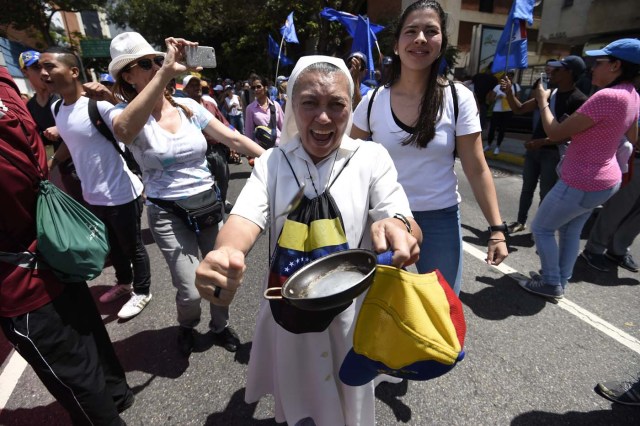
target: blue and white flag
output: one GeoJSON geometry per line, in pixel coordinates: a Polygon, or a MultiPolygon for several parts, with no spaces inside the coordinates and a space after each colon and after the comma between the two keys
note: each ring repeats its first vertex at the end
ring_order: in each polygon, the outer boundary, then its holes
{"type": "Polygon", "coordinates": [[[284,25],[279,29],[286,42],[300,44],[296,34],[293,18],[293,11],[288,16],[286,20],[284,25]]]}
{"type": "Polygon", "coordinates": [[[292,65],[294,62],[287,57],[281,54],[278,44],[275,41],[269,33],[268,38],[268,51],[269,55],[277,59],[279,58],[279,62],[284,65],[292,65]]]}
{"type": "Polygon", "coordinates": [[[535,0],[515,0],[509,14],[502,34],[498,42],[493,62],[492,71],[494,73],[514,68],[518,68],[523,69],[528,67],[527,40],[526,24],[532,25],[533,21],[533,11],[535,0]]]}

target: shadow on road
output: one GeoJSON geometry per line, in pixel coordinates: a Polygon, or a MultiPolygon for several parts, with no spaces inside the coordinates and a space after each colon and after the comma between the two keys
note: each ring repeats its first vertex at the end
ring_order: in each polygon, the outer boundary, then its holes
{"type": "Polygon", "coordinates": [[[519,415],[512,420],[511,425],[516,426],[562,425],[569,426],[600,425],[624,425],[639,424],[640,420],[640,411],[635,407],[629,407],[613,404],[611,410],[602,410],[583,413],[581,412],[568,412],[561,414],[538,411],[533,411],[519,415]]]}
{"type": "Polygon", "coordinates": [[[484,319],[498,321],[514,316],[532,316],[537,314],[545,307],[548,302],[544,299],[533,295],[528,294],[518,286],[513,277],[506,275],[497,279],[485,276],[477,276],[475,281],[489,285],[476,293],[467,293],[462,291],[459,296],[462,303],[469,307],[477,316],[484,319]]]}
{"type": "MultiPolygon", "coordinates": [[[[114,343],[115,349],[125,371],[140,371],[151,375],[173,379],[181,376],[189,366],[189,360],[180,354],[175,343],[178,332],[178,325],[156,330],[146,330],[114,343]]],[[[143,389],[137,388],[136,393],[143,389]]]]}
{"type": "Polygon", "coordinates": [[[408,390],[408,380],[403,380],[402,382],[398,383],[381,382],[375,389],[375,397],[390,407],[398,422],[408,423],[411,419],[411,408],[398,398],[407,394],[408,390]]]}
{"type": "Polygon", "coordinates": [[[626,277],[620,277],[618,269],[614,263],[610,262],[611,271],[607,272],[602,272],[588,266],[586,262],[582,257],[579,256],[574,267],[573,275],[570,282],[585,282],[603,286],[635,286],[640,284],[638,279],[626,277]]]}
{"type": "Polygon", "coordinates": [[[23,426],[45,425],[50,426],[66,426],[71,425],[71,420],[68,414],[57,401],[50,404],[31,408],[19,408],[14,410],[8,409],[4,409],[0,411],[0,425],[23,426]]]}
{"type": "Polygon", "coordinates": [[[234,392],[223,412],[213,413],[208,416],[205,425],[209,426],[226,425],[257,425],[261,426],[274,425],[278,425],[274,419],[263,419],[261,420],[253,418],[258,403],[248,404],[244,402],[245,387],[234,392]]]}

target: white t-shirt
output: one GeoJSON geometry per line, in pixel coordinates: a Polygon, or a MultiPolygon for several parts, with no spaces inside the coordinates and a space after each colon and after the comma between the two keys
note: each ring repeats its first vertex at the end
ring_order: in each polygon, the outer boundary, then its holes
{"type": "MultiPolygon", "coordinates": [[[[189,98],[175,98],[175,102],[184,105],[193,112],[191,119],[187,118],[182,109],[178,108],[182,122],[180,129],[175,133],[171,133],[161,127],[151,115],[148,120],[129,148],[142,170],[146,193],[148,197],[169,200],[183,199],[211,188],[213,180],[205,158],[207,144],[202,131],[214,116],[197,102],[189,98]]],[[[120,104],[110,111],[109,117],[111,121],[123,111],[127,104],[120,104]]]]}
{"type": "MultiPolygon", "coordinates": [[[[494,87],[493,91],[496,95],[496,99],[493,108],[493,112],[508,112],[512,110],[509,105],[506,97],[506,93],[502,91],[499,84],[494,87]]],[[[520,87],[517,83],[513,83],[512,90],[516,97],[520,91],[520,87]]]]}
{"type": "MultiPolygon", "coordinates": [[[[374,425],[374,381],[362,386],[348,386],[339,381],[338,374],[343,359],[353,345],[353,329],[360,303],[354,303],[334,318],[326,331],[313,333],[294,334],[285,330],[274,321],[268,300],[263,299],[260,305],[248,369],[245,399],[250,404],[266,394],[273,394],[276,401],[276,421],[294,423],[301,418],[311,416],[318,425],[374,425]],[[362,406],[364,410],[355,410],[354,406],[362,406]],[[346,404],[352,410],[344,410],[346,404]]],[[[279,215],[299,188],[280,149],[284,150],[298,178],[306,182],[305,195],[311,199],[316,196],[311,179],[319,193],[342,171],[330,191],[341,213],[349,246],[356,248],[363,234],[369,235],[368,221],[391,217],[395,212],[411,216],[406,196],[397,181],[395,168],[388,154],[381,146],[345,137],[336,155],[332,154],[315,165],[296,139],[278,148],[268,150],[256,160],[252,174],[238,198],[232,212],[254,222],[263,229],[270,223],[272,251],[286,219],[283,215],[269,222],[268,218],[279,215]],[[342,170],[347,158],[359,147],[358,151],[346,167],[342,170]]],[[[266,273],[262,288],[266,288],[267,277],[266,273]]]]}
{"type": "MultiPolygon", "coordinates": [[[[71,105],[65,105],[63,101],[55,120],[58,131],[70,151],[81,185],[84,200],[90,205],[109,206],[123,205],[137,198],[142,192],[143,186],[139,178],[129,170],[123,158],[110,141],[103,136],[91,122],[88,110],[89,99],[83,96],[71,105]]],[[[101,116],[105,118],[105,122],[109,128],[113,132],[111,120],[106,119],[114,106],[105,101],[96,103],[101,116]]],[[[120,147],[124,150],[124,144],[120,143],[120,147]]],[[[52,107],[55,116],[55,103],[52,107]]]]}
{"type": "Polygon", "coordinates": [[[225,101],[227,110],[229,115],[232,116],[242,115],[242,111],[240,107],[240,100],[238,96],[234,94],[230,97],[225,97],[225,101]]]}
{"type": "Polygon", "coordinates": [[[454,130],[454,106],[449,85],[444,90],[444,107],[440,118],[436,125],[436,133],[434,139],[428,143],[427,148],[421,148],[411,145],[402,145],[402,142],[409,134],[398,126],[392,115],[390,99],[390,89],[382,86],[377,93],[371,109],[370,121],[372,129],[367,122],[367,111],[372,90],[364,97],[354,112],[353,124],[362,130],[372,132],[372,140],[381,144],[388,150],[398,172],[398,180],[408,196],[412,211],[430,211],[450,207],[460,202],[460,196],[457,190],[457,177],[454,170],[455,135],[462,136],[480,132],[481,130],[476,103],[472,92],[461,84],[456,84],[459,111],[454,130]]]}

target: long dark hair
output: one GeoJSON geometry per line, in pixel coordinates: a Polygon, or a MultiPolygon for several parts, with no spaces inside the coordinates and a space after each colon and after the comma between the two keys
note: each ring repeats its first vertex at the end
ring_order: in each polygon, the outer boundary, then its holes
{"type": "MultiPolygon", "coordinates": [[[[423,149],[434,138],[436,123],[443,108],[444,89],[447,85],[446,81],[437,75],[448,44],[448,36],[446,30],[446,15],[440,4],[434,0],[421,0],[412,4],[405,9],[397,22],[394,34],[394,41],[398,42],[404,24],[408,16],[415,11],[426,9],[431,9],[435,11],[439,18],[442,36],[442,42],[440,54],[436,60],[431,66],[431,70],[427,79],[427,84],[421,100],[419,115],[414,127],[415,131],[403,141],[403,145],[414,145],[423,149]]],[[[399,80],[401,72],[401,65],[399,56],[394,53],[389,79],[385,86],[389,87],[399,80]]]]}
{"type": "Polygon", "coordinates": [[[606,87],[612,87],[616,85],[628,82],[629,83],[633,83],[633,80],[639,75],[640,71],[640,64],[631,63],[631,62],[618,58],[609,55],[607,58],[611,62],[618,60],[621,64],[621,74],[612,82],[606,87]]]}

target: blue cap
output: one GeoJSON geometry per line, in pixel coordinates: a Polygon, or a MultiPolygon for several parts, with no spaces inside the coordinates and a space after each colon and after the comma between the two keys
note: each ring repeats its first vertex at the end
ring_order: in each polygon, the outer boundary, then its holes
{"type": "Polygon", "coordinates": [[[585,54],[589,56],[611,56],[621,60],[636,64],[640,64],[640,39],[625,38],[614,41],[603,48],[599,50],[594,50],[586,51],[585,54]]]}
{"type": "Polygon", "coordinates": [[[99,75],[99,82],[102,83],[115,83],[115,81],[111,75],[107,73],[103,73],[99,75]]]}
{"type": "Polygon", "coordinates": [[[342,382],[350,386],[360,386],[372,381],[378,374],[384,374],[403,379],[422,381],[439,377],[445,374],[454,368],[458,362],[464,360],[465,352],[461,351],[455,363],[450,365],[444,364],[434,360],[428,360],[420,361],[398,368],[390,368],[382,362],[373,360],[364,355],[358,354],[352,348],[345,358],[341,366],[339,373],[339,377],[342,382]]]}
{"type": "Polygon", "coordinates": [[[26,68],[35,64],[39,61],[40,56],[40,52],[32,50],[27,51],[23,52],[19,55],[19,65],[21,69],[26,69],[26,68]]]}

